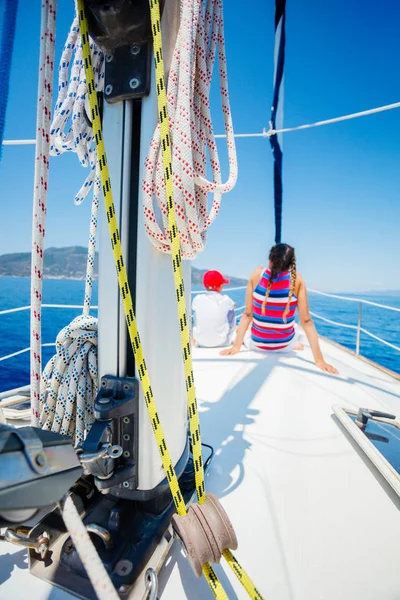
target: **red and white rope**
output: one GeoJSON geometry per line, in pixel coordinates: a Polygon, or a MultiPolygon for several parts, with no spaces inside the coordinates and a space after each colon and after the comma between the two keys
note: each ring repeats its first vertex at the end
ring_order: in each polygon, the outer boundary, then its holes
{"type": "Polygon", "coordinates": [[[32,424],[37,426],[39,419],[40,379],[41,373],[41,316],[44,245],[49,163],[49,157],[52,89],[54,66],[55,31],[56,13],[56,0],[43,0],[41,16],[41,28],[39,72],[36,136],[36,145],[33,206],[32,241],[31,282],[31,390],[32,424]]]}
{"type": "Polygon", "coordinates": [[[119,596],[116,591],[104,566],[73,502],[69,495],[64,504],[62,512],[63,519],[75,547],[95,591],[96,595],[99,600],[119,600],[119,596]]]}
{"type": "MultiPolygon", "coordinates": [[[[237,181],[237,159],[229,100],[224,33],[222,0],[182,0],[180,25],[168,80],[168,114],[170,119],[175,208],[180,236],[182,257],[188,259],[193,258],[204,249],[207,230],[219,212],[222,194],[231,190],[237,181]],[[223,184],[218,153],[214,137],[209,98],[214,63],[218,51],[221,101],[226,134],[229,165],[229,177],[223,184]],[[212,174],[212,180],[207,180],[207,146],[212,174]],[[214,194],[211,209],[208,213],[208,191],[214,194]]],[[[146,170],[143,185],[143,203],[145,226],[151,242],[159,251],[170,253],[170,244],[159,126],[153,137],[145,164],[146,170]],[[156,216],[155,199],[161,214],[161,224],[156,216]]]]}

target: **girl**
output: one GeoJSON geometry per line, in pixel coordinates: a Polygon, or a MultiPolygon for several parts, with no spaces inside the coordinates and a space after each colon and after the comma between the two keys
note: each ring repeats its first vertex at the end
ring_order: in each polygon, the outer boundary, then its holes
{"type": "Polygon", "coordinates": [[[246,308],[239,325],[235,342],[232,347],[221,352],[222,355],[233,355],[240,351],[243,341],[249,349],[271,352],[279,352],[291,350],[304,350],[303,346],[297,342],[296,332],[294,323],[296,308],[298,308],[300,321],[308,340],[317,366],[324,371],[335,374],[339,373],[336,368],[325,362],[319,345],[317,333],[309,311],[306,285],[300,274],[296,272],[296,262],[294,248],[286,244],[279,244],[272,247],[269,256],[269,265],[267,269],[260,267],[254,271],[248,283],[246,295],[246,308]]]}

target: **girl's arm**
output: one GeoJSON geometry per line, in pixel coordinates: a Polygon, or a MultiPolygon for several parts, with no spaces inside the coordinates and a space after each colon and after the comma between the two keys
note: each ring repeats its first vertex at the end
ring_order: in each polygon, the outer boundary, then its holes
{"type": "Polygon", "coordinates": [[[243,343],[245,334],[252,321],[252,312],[253,292],[261,275],[263,268],[259,266],[253,273],[248,282],[246,293],[246,303],[245,310],[241,318],[238,328],[235,341],[232,347],[221,351],[221,355],[225,356],[235,354],[239,352],[243,343]]]}
{"type": "Polygon", "coordinates": [[[334,374],[338,374],[338,370],[331,365],[325,362],[319,344],[317,332],[309,311],[308,298],[306,286],[304,281],[299,274],[297,276],[299,283],[297,296],[298,300],[298,306],[300,321],[308,340],[313,354],[316,366],[317,366],[324,371],[334,374]]]}

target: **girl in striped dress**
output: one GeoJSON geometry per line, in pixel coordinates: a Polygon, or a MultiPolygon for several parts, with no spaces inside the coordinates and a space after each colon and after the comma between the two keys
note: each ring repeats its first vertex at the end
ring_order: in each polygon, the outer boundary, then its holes
{"type": "Polygon", "coordinates": [[[250,349],[269,352],[286,352],[290,350],[300,351],[305,348],[297,341],[295,325],[295,313],[298,308],[301,324],[311,347],[316,365],[324,371],[336,374],[337,369],[325,362],[320,349],[317,333],[309,311],[306,285],[300,274],[296,272],[296,262],[294,248],[286,244],[277,244],[270,251],[268,268],[260,267],[255,270],[250,278],[247,288],[246,297],[246,308],[239,325],[235,342],[232,347],[221,352],[222,355],[231,355],[239,352],[243,343],[250,349]]]}

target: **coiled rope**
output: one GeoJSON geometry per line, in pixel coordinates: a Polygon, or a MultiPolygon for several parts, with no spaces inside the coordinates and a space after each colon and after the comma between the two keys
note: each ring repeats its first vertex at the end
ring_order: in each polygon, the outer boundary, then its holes
{"type": "MultiPolygon", "coordinates": [[[[31,338],[31,399],[34,425],[70,436],[76,444],[83,440],[88,429],[93,421],[93,405],[98,386],[97,357],[97,319],[90,316],[100,187],[99,175],[96,171],[96,154],[93,145],[93,133],[84,116],[86,88],[77,16],[73,23],[60,61],[58,95],[53,124],[50,128],[56,5],[55,0],[46,0],[42,7],[42,22],[38,103],[33,232],[31,310],[32,333],[31,338]],[[94,184],[90,226],[83,314],[76,318],[58,334],[56,341],[56,353],[41,372],[41,311],[46,205],[47,198],[50,145],[53,154],[61,154],[65,151],[77,151],[82,165],[92,167],[88,177],[74,201],[80,203],[94,184]],[[67,84],[69,66],[74,52],[70,84],[67,84]]],[[[102,81],[102,54],[93,48],[99,85],[102,81]]]]}
{"type": "MultiPolygon", "coordinates": [[[[229,101],[222,5],[221,0],[198,1],[182,0],[180,26],[173,55],[167,87],[167,101],[172,151],[172,165],[175,205],[182,257],[188,259],[193,258],[204,249],[207,230],[216,217],[220,209],[222,195],[233,188],[237,179],[237,161],[234,135],[229,101]],[[221,101],[226,135],[229,164],[229,177],[223,184],[218,153],[214,137],[209,98],[214,64],[218,50],[221,101]],[[207,146],[212,174],[212,180],[206,179],[207,157],[207,146]],[[208,213],[208,192],[214,193],[211,209],[208,213]]],[[[165,184],[162,162],[162,148],[159,124],[155,131],[146,161],[146,174],[143,183],[143,204],[145,227],[152,245],[162,252],[171,253],[171,247],[168,229],[168,213],[165,184]],[[154,204],[155,199],[161,212],[162,224],[158,224],[154,204]]]]}
{"type": "MultiPolygon", "coordinates": [[[[78,16],[76,15],[70,29],[61,57],[58,75],[58,96],[55,104],[54,113],[50,134],[50,155],[60,155],[66,152],[75,152],[78,156],[80,163],[83,167],[90,167],[90,172],[74,200],[76,204],[82,203],[92,187],[96,177],[96,154],[92,127],[86,116],[90,114],[90,108],[87,94],[87,90],[80,37],[78,16]]],[[[104,54],[92,40],[90,43],[93,61],[96,89],[102,92],[104,85],[104,54]]]]}
{"type": "Polygon", "coordinates": [[[61,330],[56,339],[56,353],[47,364],[41,376],[40,393],[40,426],[44,429],[67,435],[74,439],[75,445],[84,440],[87,432],[94,420],[93,407],[98,388],[97,348],[98,342],[98,319],[90,315],[95,256],[96,239],[100,189],[100,181],[98,173],[95,178],[90,225],[83,314],[77,317],[67,326],[61,330]]]}

